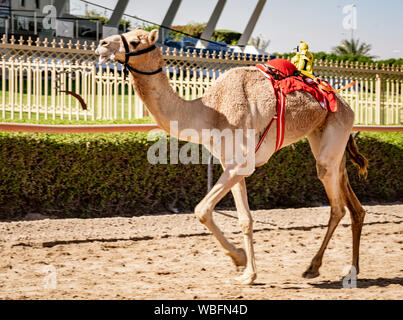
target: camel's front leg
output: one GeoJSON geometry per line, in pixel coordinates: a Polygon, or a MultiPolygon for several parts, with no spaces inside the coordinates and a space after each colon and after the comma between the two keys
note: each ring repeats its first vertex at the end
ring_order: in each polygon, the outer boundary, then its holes
{"type": "Polygon", "coordinates": [[[240,283],[247,284],[251,284],[256,278],[256,271],[254,251],[253,244],[253,221],[250,210],[248,205],[247,194],[245,179],[243,177],[231,190],[233,194],[236,206],[238,212],[239,222],[244,238],[247,259],[247,263],[246,268],[243,275],[235,279],[240,283]]]}
{"type": "Polygon", "coordinates": [[[239,171],[240,166],[236,164],[227,166],[217,182],[211,190],[195,208],[195,214],[200,221],[212,232],[224,249],[225,253],[231,257],[236,265],[242,266],[246,266],[246,256],[244,250],[235,248],[233,244],[228,241],[213,220],[212,213],[215,206],[229,191],[233,186],[242,180],[245,176],[239,174],[238,169],[239,171]]]}

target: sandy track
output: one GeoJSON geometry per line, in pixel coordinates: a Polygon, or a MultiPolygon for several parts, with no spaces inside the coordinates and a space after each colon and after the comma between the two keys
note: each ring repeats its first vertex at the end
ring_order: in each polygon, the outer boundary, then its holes
{"type": "MultiPolygon", "coordinates": [[[[239,274],[228,257],[224,255],[214,239],[192,214],[161,215],[126,218],[80,219],[49,219],[33,221],[0,222],[0,298],[10,299],[243,299],[403,299],[403,204],[366,206],[368,212],[363,231],[361,251],[361,272],[358,278],[356,289],[342,289],[341,272],[351,261],[351,238],[350,221],[348,215],[342,220],[326,252],[320,276],[315,279],[304,279],[300,276],[306,268],[322,241],[329,215],[329,207],[294,209],[261,210],[253,212],[255,223],[255,244],[258,273],[256,284],[252,286],[234,285],[231,280],[239,274]],[[46,270],[50,265],[56,272],[56,288],[52,289],[52,281],[45,287],[46,270]]],[[[227,237],[237,244],[242,244],[235,211],[216,211],[215,218],[227,237]]]]}

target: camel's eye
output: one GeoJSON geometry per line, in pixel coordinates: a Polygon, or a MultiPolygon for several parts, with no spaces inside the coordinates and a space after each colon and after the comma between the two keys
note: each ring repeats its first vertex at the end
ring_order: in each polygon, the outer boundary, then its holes
{"type": "Polygon", "coordinates": [[[140,41],[131,41],[130,44],[131,45],[135,48],[139,45],[140,41]]]}

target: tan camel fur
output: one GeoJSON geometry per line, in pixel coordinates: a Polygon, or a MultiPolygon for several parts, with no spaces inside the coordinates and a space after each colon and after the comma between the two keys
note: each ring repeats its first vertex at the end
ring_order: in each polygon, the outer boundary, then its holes
{"type": "MultiPolygon", "coordinates": [[[[276,104],[273,88],[269,80],[255,67],[242,67],[229,70],[217,79],[202,98],[189,101],[181,99],[170,85],[166,73],[162,72],[152,75],[147,75],[131,72],[133,85],[137,93],[144,102],[158,125],[169,134],[171,120],[178,121],[178,132],[170,133],[177,138],[198,143],[203,143],[200,138],[202,129],[216,129],[220,130],[255,129],[255,144],[259,142],[259,136],[275,114],[276,104]],[[199,134],[181,135],[183,129],[192,129],[199,134]]],[[[350,186],[345,165],[345,157],[346,145],[353,161],[360,167],[360,173],[366,174],[367,161],[359,152],[350,134],[354,119],[354,113],[345,101],[338,95],[338,111],[334,113],[326,112],[312,96],[305,92],[294,92],[287,95],[285,117],[286,128],[283,147],[293,143],[307,136],[316,161],[317,173],[325,188],[331,207],[328,229],[321,247],[303,276],[309,278],[318,276],[324,252],[331,237],[340,220],[345,214],[345,205],[350,210],[352,221],[353,251],[352,264],[358,272],[359,243],[365,212],[350,186]]],[[[231,257],[236,266],[245,266],[243,274],[235,280],[239,283],[252,284],[257,275],[253,245],[253,221],[248,204],[245,178],[251,174],[240,173],[246,164],[237,163],[227,164],[223,150],[225,143],[218,149],[212,146],[211,141],[203,144],[222,163],[224,171],[217,182],[201,202],[195,207],[195,215],[215,236],[227,255],[231,257]],[[213,211],[216,204],[231,190],[234,197],[245,246],[245,250],[236,247],[228,241],[213,220],[213,211]]],[[[110,59],[125,63],[125,50],[121,37],[117,35],[101,40],[95,54],[100,55],[101,62],[110,59]]],[[[160,49],[155,49],[147,53],[130,57],[128,64],[132,67],[145,72],[152,72],[165,65],[160,49]]],[[[139,28],[124,34],[132,52],[144,49],[154,45],[158,37],[158,30],[147,32],[139,28]]],[[[274,152],[276,139],[276,126],[274,123],[256,155],[253,168],[265,164],[274,152]]],[[[239,147],[243,152],[247,152],[246,144],[242,143],[239,147]]]]}

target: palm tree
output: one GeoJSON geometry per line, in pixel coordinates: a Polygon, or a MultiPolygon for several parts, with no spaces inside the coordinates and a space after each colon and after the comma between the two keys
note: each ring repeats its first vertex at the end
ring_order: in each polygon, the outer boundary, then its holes
{"type": "Polygon", "coordinates": [[[376,57],[370,55],[369,52],[372,48],[371,44],[367,44],[364,42],[360,43],[359,39],[355,40],[354,39],[348,40],[346,39],[341,41],[341,44],[333,48],[332,52],[338,55],[358,55],[372,58],[376,57]]]}

